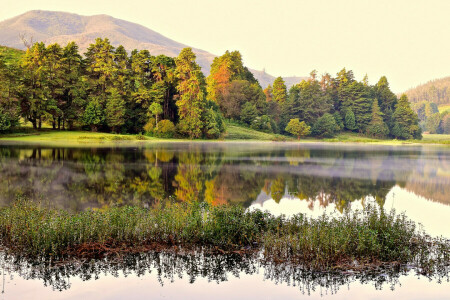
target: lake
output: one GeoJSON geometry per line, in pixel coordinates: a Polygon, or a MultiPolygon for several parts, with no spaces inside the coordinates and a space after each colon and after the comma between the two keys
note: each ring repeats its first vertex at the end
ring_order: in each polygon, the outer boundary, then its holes
{"type": "MultiPolygon", "coordinates": [[[[177,142],[114,147],[80,147],[70,148],[6,143],[0,144],[0,206],[10,205],[18,197],[27,197],[44,205],[75,211],[127,204],[148,207],[163,201],[204,201],[213,205],[239,204],[250,209],[266,210],[276,215],[283,214],[290,216],[299,212],[316,217],[323,214],[338,215],[347,210],[362,210],[370,204],[404,213],[411,219],[423,225],[423,229],[430,235],[450,238],[450,147],[428,146],[395,146],[292,143],[223,143],[177,142]]],[[[325,296],[335,299],[368,298],[448,299],[450,288],[448,273],[442,278],[427,278],[407,269],[392,273],[367,274],[363,276],[355,274],[309,274],[288,266],[272,265],[259,261],[257,257],[207,256],[201,254],[177,255],[166,253],[150,253],[128,258],[124,261],[78,262],[58,267],[27,263],[18,258],[2,257],[3,290],[7,299],[24,299],[37,294],[46,299],[113,298],[208,298],[212,293],[217,299],[234,298],[297,298],[307,294],[311,300],[325,296]]]]}

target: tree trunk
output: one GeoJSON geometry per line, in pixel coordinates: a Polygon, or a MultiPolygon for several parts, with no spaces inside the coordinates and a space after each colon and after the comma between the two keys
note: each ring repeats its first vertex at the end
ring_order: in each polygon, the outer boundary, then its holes
{"type": "Polygon", "coordinates": [[[38,126],[40,130],[42,127],[42,121],[40,116],[38,120],[39,124],[38,122],[39,125],[38,126]]]}

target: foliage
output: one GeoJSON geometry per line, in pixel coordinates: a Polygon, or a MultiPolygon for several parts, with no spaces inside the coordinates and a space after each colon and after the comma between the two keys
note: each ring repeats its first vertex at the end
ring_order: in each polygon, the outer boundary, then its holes
{"type": "Polygon", "coordinates": [[[92,131],[97,131],[99,126],[101,126],[105,120],[105,116],[104,111],[100,102],[98,98],[97,97],[93,97],[89,102],[84,113],[83,118],[83,123],[86,125],[90,126],[92,131]]]}
{"type": "Polygon", "coordinates": [[[323,137],[332,137],[336,135],[339,130],[339,126],[337,125],[335,120],[333,116],[331,114],[327,113],[326,113],[315,122],[313,127],[312,130],[312,134],[316,136],[323,137]]]}
{"type": "Polygon", "coordinates": [[[205,105],[205,86],[204,77],[201,72],[200,67],[195,61],[196,57],[191,48],[184,48],[176,59],[176,75],[179,81],[177,87],[180,96],[176,103],[179,110],[180,122],[179,126],[181,133],[185,134],[191,138],[197,138],[201,137],[202,130],[203,126],[201,118],[205,105]]]}
{"type": "Polygon", "coordinates": [[[285,83],[282,77],[278,77],[274,80],[272,92],[273,96],[273,101],[277,102],[278,103],[282,103],[286,101],[287,99],[287,91],[285,83]]]}
{"type": "Polygon", "coordinates": [[[311,127],[307,125],[304,121],[300,122],[298,118],[294,119],[291,119],[288,124],[285,130],[293,135],[298,137],[299,140],[300,138],[301,137],[306,136],[310,133],[311,127]]]}
{"type": "Polygon", "coordinates": [[[345,128],[351,131],[353,131],[357,128],[355,118],[355,116],[352,110],[350,109],[348,109],[345,114],[345,128]]]}
{"type": "Polygon", "coordinates": [[[174,136],[176,132],[176,128],[174,124],[169,120],[162,120],[158,123],[158,127],[156,129],[156,135],[159,137],[170,138],[174,137],[174,136]]]}
{"type": "Polygon", "coordinates": [[[421,139],[422,135],[421,130],[418,123],[418,116],[411,108],[407,97],[404,93],[400,98],[396,107],[395,111],[393,115],[393,119],[394,125],[391,132],[395,137],[402,139],[421,139]]]}
{"type": "Polygon", "coordinates": [[[273,132],[273,128],[272,126],[270,117],[266,115],[264,115],[260,117],[256,117],[251,124],[250,128],[251,127],[253,129],[258,130],[269,133],[273,132]]]}
{"type": "Polygon", "coordinates": [[[366,129],[366,131],[367,135],[372,137],[379,138],[384,138],[389,134],[389,130],[385,123],[384,122],[382,116],[382,114],[379,108],[377,99],[376,98],[373,102],[372,109],[372,117],[371,121],[366,129]]]}
{"type": "Polygon", "coordinates": [[[108,126],[111,127],[113,132],[117,132],[118,127],[124,124],[125,107],[125,103],[123,99],[119,93],[117,89],[114,88],[109,91],[109,96],[108,94],[107,99],[105,113],[105,119],[108,126]]]}
{"type": "Polygon", "coordinates": [[[340,217],[328,217],[324,215],[316,219],[299,214],[287,219],[256,210],[249,211],[239,206],[219,206],[213,207],[205,203],[173,203],[148,209],[130,206],[107,208],[101,211],[88,211],[72,214],[62,210],[43,208],[26,201],[21,200],[11,206],[0,209],[0,238],[4,246],[20,255],[44,259],[51,257],[55,259],[69,256],[84,245],[106,245],[117,250],[120,246],[137,247],[157,243],[161,245],[190,246],[217,248],[225,250],[262,249],[265,260],[282,260],[298,264],[313,270],[329,270],[341,266],[342,263],[393,262],[404,264],[413,264],[426,273],[449,261],[449,242],[443,239],[432,238],[422,232],[416,230],[416,224],[404,216],[371,207],[366,208],[363,212],[347,213],[340,217]]]}
{"type": "Polygon", "coordinates": [[[258,113],[257,109],[255,105],[249,102],[246,102],[243,106],[240,115],[240,120],[249,125],[253,122],[258,115],[258,113]]]}

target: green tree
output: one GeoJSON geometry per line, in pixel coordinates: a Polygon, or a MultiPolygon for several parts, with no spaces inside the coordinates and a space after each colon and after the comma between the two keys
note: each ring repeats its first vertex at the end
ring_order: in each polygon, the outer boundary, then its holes
{"type": "Polygon", "coordinates": [[[366,129],[366,134],[373,137],[380,138],[384,138],[389,134],[389,130],[387,126],[384,122],[382,116],[382,114],[379,107],[377,99],[376,98],[373,102],[372,109],[372,117],[371,121],[366,129]]]}
{"type": "Polygon", "coordinates": [[[380,109],[383,114],[384,121],[391,131],[391,130],[394,125],[393,116],[397,103],[397,97],[390,89],[388,81],[386,77],[382,76],[378,82],[374,87],[375,97],[379,102],[380,109]]]}
{"type": "Polygon", "coordinates": [[[89,102],[83,115],[83,121],[84,125],[87,125],[91,127],[91,131],[98,131],[98,127],[102,125],[104,123],[105,117],[104,111],[98,97],[92,97],[90,96],[89,102]]]}
{"type": "Polygon", "coordinates": [[[158,128],[158,121],[159,115],[163,113],[163,111],[162,107],[159,103],[155,102],[154,102],[150,105],[149,110],[151,113],[155,118],[156,122],[155,121],[155,125],[156,131],[158,128]]]}
{"type": "Polygon", "coordinates": [[[339,129],[339,128],[334,118],[331,114],[327,113],[324,114],[324,115],[319,118],[318,119],[314,124],[313,128],[312,129],[312,134],[316,136],[325,137],[332,137],[336,135],[339,129]]]}
{"type": "Polygon", "coordinates": [[[411,109],[407,96],[403,94],[398,101],[395,111],[393,115],[393,123],[394,125],[391,132],[394,137],[402,139],[410,139],[414,138],[417,139],[421,139],[422,135],[421,130],[418,123],[418,117],[416,113],[411,109]]]}
{"type": "Polygon", "coordinates": [[[258,116],[258,112],[256,106],[253,104],[249,102],[246,102],[242,107],[242,109],[240,115],[240,119],[248,125],[250,125],[253,121],[258,116]]]}
{"type": "Polygon", "coordinates": [[[426,124],[426,129],[429,133],[434,134],[438,133],[441,120],[441,116],[438,111],[437,113],[431,114],[431,115],[427,117],[426,124]]]}
{"type": "Polygon", "coordinates": [[[201,119],[205,105],[205,81],[200,66],[195,61],[196,57],[191,48],[184,48],[176,59],[176,75],[179,81],[178,82],[177,89],[180,95],[179,99],[177,101],[178,111],[180,119],[180,131],[192,138],[200,138],[202,131],[203,123],[201,119]]]}
{"type": "Polygon", "coordinates": [[[294,119],[291,119],[285,129],[285,131],[291,133],[292,135],[297,136],[298,140],[300,140],[300,138],[309,134],[311,130],[311,127],[307,125],[304,121],[300,122],[298,118],[294,119]]]}
{"type": "Polygon", "coordinates": [[[118,132],[118,128],[124,124],[125,120],[124,121],[125,111],[125,102],[122,97],[117,88],[111,88],[109,91],[106,102],[105,116],[107,125],[111,128],[113,132],[118,132]]]}
{"type": "Polygon", "coordinates": [[[357,129],[355,118],[355,116],[352,110],[351,109],[347,109],[345,115],[345,128],[351,131],[353,131],[357,129]]]}
{"type": "Polygon", "coordinates": [[[284,103],[287,99],[287,91],[285,83],[282,77],[278,77],[274,80],[272,92],[273,96],[273,100],[278,103],[284,103]]]}

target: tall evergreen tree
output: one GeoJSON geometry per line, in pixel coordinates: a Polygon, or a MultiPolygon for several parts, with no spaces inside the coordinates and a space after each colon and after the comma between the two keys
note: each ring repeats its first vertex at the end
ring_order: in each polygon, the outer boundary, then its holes
{"type": "Polygon", "coordinates": [[[407,96],[403,94],[398,101],[395,111],[393,115],[393,127],[391,132],[394,137],[402,139],[411,139],[413,138],[418,139],[422,139],[422,133],[418,123],[419,122],[417,114],[411,109],[407,96]]]}
{"type": "Polygon", "coordinates": [[[287,99],[287,91],[285,83],[282,77],[278,77],[274,80],[272,92],[273,96],[273,100],[278,103],[284,103],[287,99]]]}
{"type": "Polygon", "coordinates": [[[125,102],[122,95],[120,93],[117,88],[112,88],[108,90],[108,95],[106,100],[105,117],[107,125],[111,128],[113,132],[118,132],[118,129],[124,124],[125,120],[124,118],[125,114],[125,102]]]}
{"type": "Polygon", "coordinates": [[[196,57],[191,48],[184,48],[176,59],[176,75],[179,81],[178,82],[177,89],[180,95],[179,99],[177,101],[178,111],[180,119],[180,130],[191,138],[197,138],[201,137],[203,124],[201,119],[205,106],[205,81],[200,66],[195,62],[196,57]]]}
{"type": "Polygon", "coordinates": [[[382,113],[380,110],[377,99],[376,98],[373,102],[372,107],[372,118],[369,124],[366,129],[366,131],[367,135],[378,138],[384,138],[389,134],[389,130],[387,126],[384,122],[383,120],[382,113]]]}

